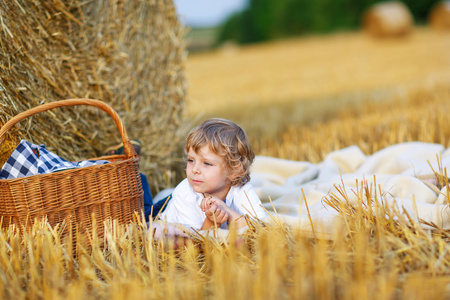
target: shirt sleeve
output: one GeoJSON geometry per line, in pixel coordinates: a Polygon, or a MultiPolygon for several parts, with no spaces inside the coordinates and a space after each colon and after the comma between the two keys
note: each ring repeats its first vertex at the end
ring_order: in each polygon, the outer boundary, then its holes
{"type": "Polygon", "coordinates": [[[259,219],[263,219],[268,215],[261,205],[261,201],[253,187],[249,182],[242,188],[242,195],[240,196],[241,208],[243,214],[247,214],[251,216],[259,219]]]}
{"type": "Polygon", "coordinates": [[[169,223],[179,223],[184,225],[189,228],[199,229],[202,227],[204,219],[201,213],[201,209],[196,207],[200,205],[198,205],[194,197],[188,193],[185,189],[177,187],[172,194],[172,198],[169,202],[167,208],[161,216],[161,219],[166,221],[169,223]]]}

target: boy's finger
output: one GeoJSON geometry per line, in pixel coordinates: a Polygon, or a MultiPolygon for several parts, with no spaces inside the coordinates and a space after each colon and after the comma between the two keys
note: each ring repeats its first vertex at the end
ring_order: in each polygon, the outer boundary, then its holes
{"type": "Polygon", "coordinates": [[[228,217],[228,216],[225,211],[218,209],[218,212],[220,213],[216,214],[217,218],[218,219],[219,219],[222,224],[228,217]]]}
{"type": "Polygon", "coordinates": [[[209,207],[209,208],[205,210],[205,212],[208,216],[212,216],[214,213],[215,215],[216,207],[212,207],[213,206],[209,207]]]}
{"type": "Polygon", "coordinates": [[[217,208],[217,206],[216,205],[212,205],[208,208],[208,212],[209,211],[213,214],[216,212],[217,208]]]}
{"type": "Polygon", "coordinates": [[[226,221],[226,214],[221,214],[220,219],[222,224],[223,223],[226,221]]]}

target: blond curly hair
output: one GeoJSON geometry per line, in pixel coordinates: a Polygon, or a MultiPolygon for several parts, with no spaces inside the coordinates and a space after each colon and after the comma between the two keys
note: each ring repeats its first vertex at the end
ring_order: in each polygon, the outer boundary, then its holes
{"type": "Polygon", "coordinates": [[[190,132],[187,138],[185,148],[186,154],[191,148],[196,154],[206,144],[213,153],[224,158],[225,163],[225,167],[227,174],[233,174],[237,175],[230,183],[231,186],[241,186],[250,181],[250,167],[253,162],[255,155],[245,132],[240,126],[229,120],[218,118],[213,118],[207,120],[190,132]]]}

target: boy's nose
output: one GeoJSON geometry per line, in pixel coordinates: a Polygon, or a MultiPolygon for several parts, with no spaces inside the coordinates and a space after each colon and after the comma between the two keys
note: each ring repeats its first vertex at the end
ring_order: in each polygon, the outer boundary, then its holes
{"type": "Polygon", "coordinates": [[[196,174],[200,173],[200,170],[197,164],[194,164],[193,169],[192,167],[192,171],[195,175],[196,174]]]}

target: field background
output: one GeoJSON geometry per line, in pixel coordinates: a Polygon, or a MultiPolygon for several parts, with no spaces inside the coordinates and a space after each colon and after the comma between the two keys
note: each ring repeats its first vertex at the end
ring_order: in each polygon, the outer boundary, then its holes
{"type": "MultiPolygon", "coordinates": [[[[398,39],[375,39],[362,31],[296,38],[248,46],[238,46],[234,44],[226,44],[213,51],[190,54],[187,59],[186,68],[188,83],[188,97],[186,105],[186,117],[201,120],[210,117],[221,117],[228,118],[241,124],[255,141],[256,147],[264,140],[271,139],[277,144],[285,132],[299,126],[311,126],[348,117],[349,113],[360,113],[370,104],[371,110],[363,113],[391,113],[385,106],[397,102],[402,102],[406,109],[416,105],[410,100],[420,93],[424,97],[432,98],[434,93],[450,84],[450,35],[446,32],[436,31],[426,27],[417,27],[410,36],[398,39]]],[[[258,148],[261,154],[280,154],[266,149],[258,148]]],[[[291,159],[303,159],[302,155],[290,155],[291,159]]],[[[445,104],[447,100],[441,99],[438,103],[445,104]]],[[[289,156],[286,152],[283,156],[289,156]]]]}

